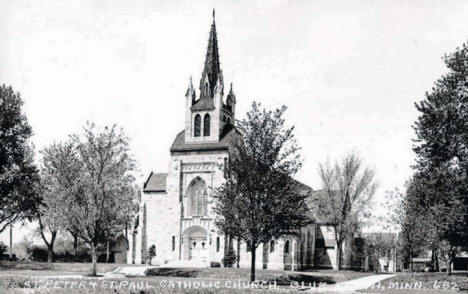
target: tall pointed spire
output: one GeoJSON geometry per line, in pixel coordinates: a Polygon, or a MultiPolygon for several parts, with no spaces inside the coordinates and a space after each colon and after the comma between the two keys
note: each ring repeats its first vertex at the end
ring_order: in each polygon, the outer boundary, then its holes
{"type": "Polygon", "coordinates": [[[204,69],[202,75],[200,82],[200,88],[201,98],[212,98],[218,79],[220,79],[221,84],[223,83],[220,66],[218,47],[216,28],[215,21],[215,11],[213,8],[213,22],[211,26],[207,51],[205,59],[204,69]],[[208,81],[208,92],[205,87],[208,81]]]}

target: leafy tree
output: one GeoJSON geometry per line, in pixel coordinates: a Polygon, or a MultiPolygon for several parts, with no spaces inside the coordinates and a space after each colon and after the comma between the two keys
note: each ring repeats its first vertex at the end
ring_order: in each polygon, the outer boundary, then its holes
{"type": "Polygon", "coordinates": [[[373,259],[374,265],[374,269],[377,273],[380,269],[380,259],[383,259],[385,261],[385,265],[388,270],[391,259],[395,258],[397,243],[397,239],[395,234],[391,233],[383,233],[374,233],[366,234],[365,245],[366,257],[370,257],[370,259],[373,259]]]}
{"type": "Polygon", "coordinates": [[[260,108],[259,104],[253,103],[251,110],[247,114],[247,119],[238,122],[238,130],[241,135],[242,140],[238,140],[231,152],[230,173],[231,177],[214,193],[214,197],[216,205],[214,210],[217,215],[216,224],[224,232],[247,243],[251,251],[251,281],[255,281],[255,268],[256,250],[261,243],[268,243],[271,239],[290,234],[296,234],[299,229],[311,222],[305,200],[308,195],[299,193],[297,189],[297,182],[292,178],[301,166],[297,144],[293,134],[294,127],[287,128],[283,117],[286,107],[270,111],[260,108]]]}
{"type": "Polygon", "coordinates": [[[22,108],[23,102],[19,93],[15,93],[12,88],[2,85],[0,88],[0,233],[4,231],[7,226],[15,222],[32,216],[35,205],[41,201],[39,194],[37,193],[38,173],[33,161],[33,147],[29,140],[32,134],[32,130],[27,121],[26,117],[22,112],[22,108]]]}
{"type": "Polygon", "coordinates": [[[372,234],[368,234],[365,238],[363,249],[364,249],[365,265],[365,271],[373,271],[378,272],[379,267],[378,260],[378,246],[379,244],[377,240],[377,235],[372,234]]]}
{"type": "Polygon", "coordinates": [[[82,168],[77,156],[76,144],[71,140],[61,143],[55,143],[47,147],[42,150],[41,185],[41,192],[44,198],[43,202],[36,207],[36,217],[39,226],[38,230],[40,235],[48,249],[48,262],[53,262],[54,244],[59,230],[65,231],[66,227],[73,227],[68,224],[66,214],[69,210],[67,204],[66,197],[72,197],[80,192],[80,175],[82,168]]]}
{"type": "Polygon", "coordinates": [[[417,163],[415,167],[419,181],[424,187],[424,191],[418,195],[419,201],[428,211],[431,216],[428,223],[432,229],[432,244],[447,244],[449,250],[447,275],[451,273],[450,268],[456,253],[463,245],[468,243],[468,184],[468,149],[467,145],[468,139],[468,46],[465,44],[453,53],[445,56],[444,60],[449,72],[437,80],[431,92],[426,94],[426,98],[415,105],[420,114],[413,126],[416,134],[414,150],[417,156],[417,163]]]}
{"type": "Polygon", "coordinates": [[[136,194],[132,184],[135,180],[132,174],[136,169],[136,163],[129,151],[129,140],[122,129],[118,129],[115,125],[98,130],[94,124],[86,124],[82,138],[76,135],[71,137],[77,147],[77,162],[81,163],[79,177],[75,180],[79,182],[79,193],[67,194],[65,199],[68,209],[67,214],[67,222],[73,225],[74,232],[91,248],[92,262],[91,274],[95,276],[97,272],[97,261],[98,249],[104,245],[109,239],[123,233],[136,210],[136,194]]]}
{"type": "Polygon", "coordinates": [[[319,164],[319,173],[322,183],[324,191],[324,197],[317,197],[316,202],[316,215],[332,227],[337,248],[336,261],[337,270],[341,270],[343,244],[347,237],[359,229],[364,219],[369,217],[369,206],[377,187],[377,183],[375,179],[375,171],[369,167],[363,167],[363,162],[361,158],[354,153],[350,153],[339,162],[332,163],[329,161],[319,164]]]}
{"type": "Polygon", "coordinates": [[[385,205],[388,212],[387,217],[388,228],[399,231],[400,247],[410,264],[410,270],[413,274],[413,257],[421,252],[425,247],[428,229],[424,222],[425,216],[425,210],[421,210],[421,206],[417,204],[416,197],[417,185],[411,180],[407,185],[407,189],[405,193],[400,192],[398,189],[386,192],[386,203],[385,205]]]}

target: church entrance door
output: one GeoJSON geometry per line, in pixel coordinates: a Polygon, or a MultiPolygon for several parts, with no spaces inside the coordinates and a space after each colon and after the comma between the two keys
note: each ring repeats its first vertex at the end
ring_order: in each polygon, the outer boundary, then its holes
{"type": "Polygon", "coordinates": [[[208,244],[206,238],[196,238],[192,239],[191,237],[190,259],[191,260],[198,262],[206,262],[207,258],[207,254],[208,250],[207,251],[208,244]]]}
{"type": "Polygon", "coordinates": [[[189,242],[187,242],[188,255],[188,259],[195,262],[207,262],[209,254],[209,246],[206,229],[197,226],[196,227],[192,227],[187,230],[184,235],[184,239],[189,242]]]}

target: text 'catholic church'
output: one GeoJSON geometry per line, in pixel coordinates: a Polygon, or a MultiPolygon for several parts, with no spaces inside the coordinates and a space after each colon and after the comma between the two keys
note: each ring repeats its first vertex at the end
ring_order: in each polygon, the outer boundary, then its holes
{"type": "MultiPolygon", "coordinates": [[[[136,221],[134,230],[129,236],[127,262],[136,264],[145,263],[148,255],[148,248],[154,245],[156,249],[156,256],[153,260],[153,264],[176,266],[209,266],[215,264],[220,264],[228,247],[227,240],[214,224],[215,216],[212,211],[213,204],[210,200],[210,191],[222,185],[226,178],[229,159],[229,152],[235,141],[241,139],[233,124],[235,119],[236,98],[231,85],[228,94],[224,95],[224,83],[219,57],[214,12],[203,71],[201,75],[198,96],[191,80],[185,96],[185,129],[177,135],[170,149],[171,162],[168,173],[151,173],[144,184],[141,198],[139,214],[136,221]]],[[[259,246],[256,254],[258,268],[295,270],[316,267],[334,267],[336,246],[330,231],[324,226],[314,224],[302,229],[299,236],[281,238],[259,246]]],[[[249,267],[251,254],[245,243],[233,240],[231,245],[237,255],[240,267],[249,267]]],[[[310,193],[313,189],[298,182],[298,193],[310,193]]]]}

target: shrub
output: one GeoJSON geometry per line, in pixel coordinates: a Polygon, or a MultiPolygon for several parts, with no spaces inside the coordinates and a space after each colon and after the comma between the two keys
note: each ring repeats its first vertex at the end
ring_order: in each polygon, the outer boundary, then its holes
{"type": "Polygon", "coordinates": [[[229,248],[225,256],[222,260],[224,267],[231,267],[235,264],[236,260],[236,254],[233,248],[229,248]]]}
{"type": "Polygon", "coordinates": [[[48,252],[47,248],[38,246],[33,246],[31,250],[31,252],[30,259],[34,261],[43,261],[43,262],[47,261],[48,253],[48,252]]]}
{"type": "Polygon", "coordinates": [[[156,247],[154,244],[150,246],[148,250],[148,262],[151,266],[151,264],[152,259],[156,256],[156,247]]]}
{"type": "Polygon", "coordinates": [[[4,244],[4,243],[0,241],[0,256],[2,256],[2,255],[7,253],[8,249],[8,246],[4,244]]]}

